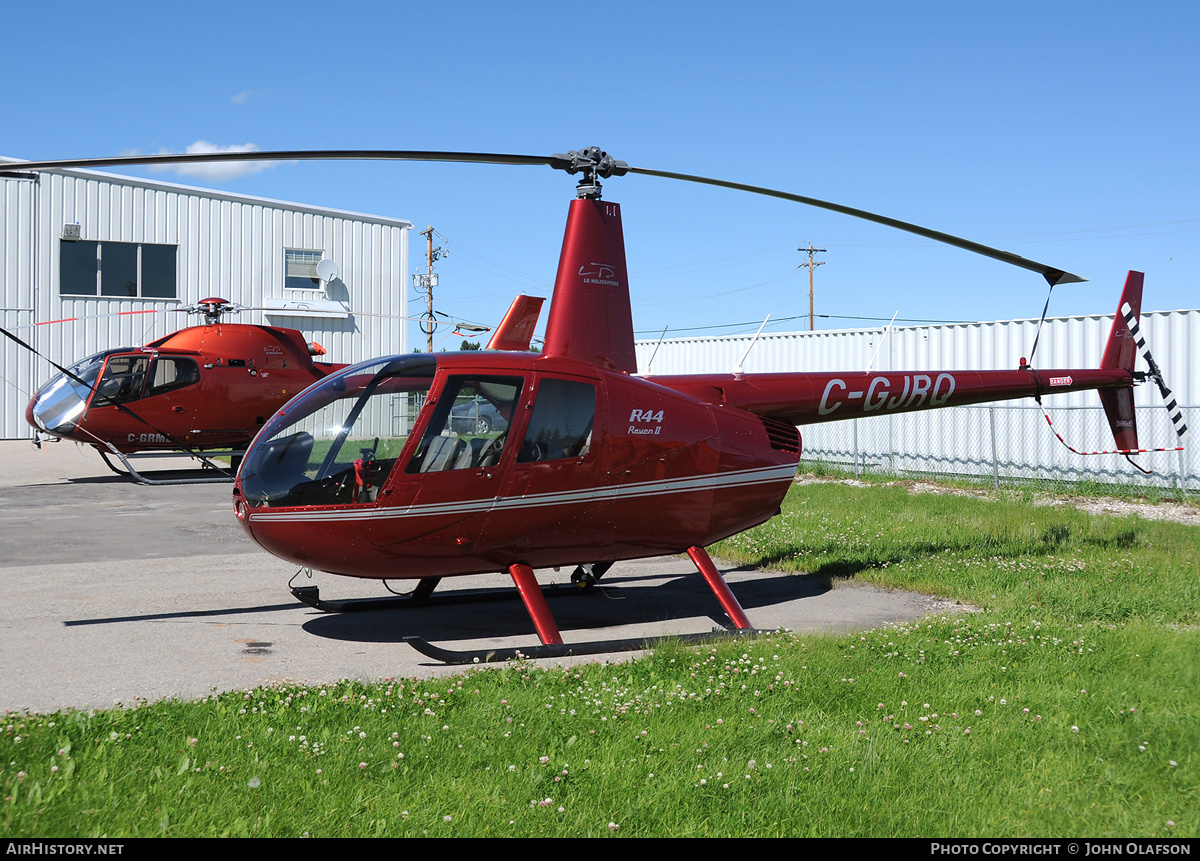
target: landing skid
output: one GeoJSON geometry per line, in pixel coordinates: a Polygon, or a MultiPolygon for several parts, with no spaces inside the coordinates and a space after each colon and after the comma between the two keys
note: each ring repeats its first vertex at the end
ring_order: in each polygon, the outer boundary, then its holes
{"type": "MultiPolygon", "coordinates": [[[[339,613],[396,608],[414,603],[425,604],[510,599],[519,594],[535,626],[541,645],[460,651],[441,648],[418,636],[403,637],[404,641],[426,656],[448,664],[490,663],[525,658],[534,659],[648,650],[669,642],[694,643],[770,633],[752,627],[743,610],[705,550],[697,545],[688,549],[688,555],[717,598],[732,624],[732,629],[720,628],[708,633],[609,640],[567,644],[563,640],[546,601],[547,597],[586,593],[610,567],[611,563],[585,564],[576,569],[571,578],[574,588],[560,590],[554,586],[540,587],[530,566],[516,563],[508,568],[517,590],[501,589],[464,590],[430,598],[441,577],[422,578],[410,594],[382,598],[362,598],[323,602],[317,586],[291,586],[292,594],[304,604],[324,612],[339,613]]],[[[301,568],[292,581],[308,570],[301,568]]]]}
{"type": "MultiPolygon", "coordinates": [[[[193,476],[165,479],[156,479],[140,473],[133,467],[128,457],[106,442],[111,452],[97,448],[102,458],[111,471],[140,484],[151,486],[233,482],[237,466],[228,466],[218,463],[203,455],[195,453],[177,453],[173,452],[155,453],[151,456],[161,457],[185,455],[201,461],[202,466],[207,470],[215,470],[217,475],[193,476]],[[118,458],[126,469],[118,469],[109,458],[110,452],[118,458]]],[[[234,459],[234,463],[239,462],[244,451],[223,452],[234,459]]]]}
{"type": "MultiPolygon", "coordinates": [[[[478,589],[461,590],[443,593],[431,597],[432,586],[426,587],[423,579],[412,592],[385,597],[371,598],[354,598],[339,600],[326,600],[319,598],[319,586],[291,586],[290,590],[295,598],[310,607],[326,613],[349,613],[393,609],[415,605],[426,606],[493,601],[511,601],[519,599],[519,594],[510,588],[478,589]]],[[[542,588],[543,595],[550,598],[580,595],[579,590],[558,584],[550,584],[542,588]]]]}
{"type": "Polygon", "coordinates": [[[706,643],[776,633],[772,631],[754,629],[718,629],[707,633],[688,634],[563,644],[544,644],[535,646],[464,650],[452,650],[433,645],[421,637],[411,636],[403,640],[428,657],[446,664],[468,664],[491,663],[524,659],[532,660],[622,652],[650,650],[669,643],[684,644],[706,643]]]}

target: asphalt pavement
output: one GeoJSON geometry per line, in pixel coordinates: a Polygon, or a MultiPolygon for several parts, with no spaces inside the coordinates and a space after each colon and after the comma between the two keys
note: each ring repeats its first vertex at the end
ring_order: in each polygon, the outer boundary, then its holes
{"type": "MultiPolygon", "coordinates": [[[[297,568],[262,551],[244,532],[233,514],[229,484],[139,486],[111,473],[93,449],[64,441],[35,450],[28,441],[0,441],[0,574],[5,595],[0,604],[0,711],[103,708],[171,697],[190,698],[284,680],[322,684],[346,678],[375,679],[458,673],[419,654],[402,639],[416,635],[453,650],[536,645],[533,625],[507,574],[445,580],[427,605],[358,613],[326,614],[296,602],[287,588],[297,568]],[[500,601],[445,603],[439,597],[479,587],[512,593],[500,601]]],[[[580,592],[569,585],[570,570],[536,572],[541,583],[559,585],[549,602],[566,643],[707,632],[726,620],[718,602],[685,555],[617,563],[594,590],[580,592]]],[[[843,632],[907,622],[950,607],[934,598],[852,584],[814,583],[813,578],[737,568],[717,563],[756,628],[843,632]]],[[[323,599],[387,596],[383,584],[317,573],[311,580],[301,573],[298,584],[319,586],[323,599]]],[[[136,464],[139,473],[181,465],[174,460],[136,464]]],[[[619,654],[555,660],[551,663],[626,659],[619,654]]]]}

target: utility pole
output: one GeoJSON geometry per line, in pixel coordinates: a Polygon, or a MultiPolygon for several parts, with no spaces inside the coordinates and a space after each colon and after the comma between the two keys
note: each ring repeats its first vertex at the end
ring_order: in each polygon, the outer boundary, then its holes
{"type": "Polygon", "coordinates": [[[814,254],[827,252],[825,248],[814,248],[810,241],[806,247],[801,246],[796,249],[802,253],[807,253],[808,259],[807,263],[802,263],[797,267],[806,266],[809,270],[809,303],[810,331],[814,331],[814,288],[813,275],[815,266],[823,265],[824,261],[818,262],[814,262],[814,254]]]}
{"type": "Polygon", "coordinates": [[[426,293],[427,307],[424,319],[419,325],[421,331],[427,335],[427,352],[433,353],[433,336],[436,326],[433,308],[433,289],[438,283],[437,276],[433,271],[433,263],[444,256],[442,247],[434,247],[433,242],[434,228],[430,226],[419,234],[427,238],[427,267],[425,275],[414,273],[413,280],[415,289],[426,293]]]}

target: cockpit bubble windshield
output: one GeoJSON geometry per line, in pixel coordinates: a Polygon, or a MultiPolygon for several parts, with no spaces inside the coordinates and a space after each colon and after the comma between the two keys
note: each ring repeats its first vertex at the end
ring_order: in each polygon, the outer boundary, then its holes
{"type": "Polygon", "coordinates": [[[436,358],[422,353],[370,360],[327,377],[284,406],[266,425],[245,455],[239,475],[244,499],[250,507],[353,504],[372,502],[398,459],[428,395],[436,369],[436,358]]]}
{"type": "Polygon", "coordinates": [[[93,355],[70,367],[67,373],[56,376],[40,389],[34,397],[31,412],[38,426],[47,433],[68,434],[74,429],[85,407],[93,386],[108,357],[117,353],[129,352],[131,348],[118,348],[93,355]]]}

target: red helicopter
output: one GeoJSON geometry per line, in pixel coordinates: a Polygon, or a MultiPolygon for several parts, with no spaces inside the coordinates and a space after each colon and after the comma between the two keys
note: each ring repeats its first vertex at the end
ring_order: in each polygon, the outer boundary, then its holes
{"type": "Polygon", "coordinates": [[[98,353],[62,371],[37,391],[26,408],[26,419],[40,434],[93,445],[115,472],[120,472],[108,456],[119,458],[131,478],[147,484],[232,480],[234,471],[210,458],[214,449],[238,457],[276,409],[311,384],[346,365],[313,362],[326,351],[315,343],[306,343],[299,330],[223,322],[221,316],[241,309],[220,298],[209,298],[183,310],[203,314],[205,324],[184,329],[137,348],[122,347],[98,353]],[[155,479],[139,474],[126,456],[135,452],[175,452],[189,453],[211,468],[205,478],[155,479]]]}
{"type": "MultiPolygon", "coordinates": [[[[753,631],[751,623],[703,547],[773,518],[792,483],[802,449],[797,425],[1098,389],[1120,454],[1139,452],[1131,386],[1152,377],[1173,403],[1137,331],[1143,277],[1130,272],[1099,369],[1035,369],[1023,359],[1015,370],[637,376],[620,206],[602,199],[599,179],[631,173],[698,182],[783,198],[875,221],[1041,273],[1052,286],[1082,278],[1006,252],[879,215],[779,191],[701,177],[630,167],[596,148],[549,157],[412,151],[255,152],[254,159],[357,158],[543,165],[584,175],[571,202],[542,352],[527,351],[542,300],[519,297],[484,352],[399,355],[370,360],[330,374],[282,407],[263,427],[245,454],[233,491],[235,515],[262,548],[304,567],[357,578],[418,581],[406,601],[427,599],[443,577],[507,571],[534,622],[540,647],[454,652],[411,637],[409,643],[434,659],[458,662],[605,652],[646,646],[645,640],[565,644],[532,569],[577,565],[571,578],[578,586],[592,585],[616,561],[686,552],[714,592],[737,633],[753,631]],[[1151,371],[1134,371],[1139,346],[1151,371]]],[[[221,154],[119,158],[88,162],[22,163],[22,169],[236,158],[221,154]]],[[[322,602],[315,587],[293,588],[298,598],[322,610],[354,609],[347,603],[322,602]]],[[[1186,430],[1177,408],[1171,408],[1180,438],[1186,430]]]]}

